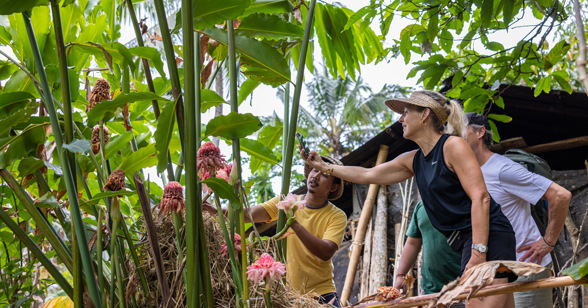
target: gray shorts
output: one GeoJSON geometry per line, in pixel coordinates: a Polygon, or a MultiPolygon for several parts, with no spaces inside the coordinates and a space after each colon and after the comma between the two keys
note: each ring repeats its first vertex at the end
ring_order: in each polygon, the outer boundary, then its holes
{"type": "MultiPolygon", "coordinates": [[[[519,292],[514,292],[515,308],[553,308],[553,302],[552,295],[553,289],[548,287],[547,289],[541,289],[529,291],[519,292]]],[[[533,281],[541,279],[550,278],[551,270],[546,270],[538,274],[526,276],[519,276],[516,282],[524,282],[533,281]]],[[[546,266],[546,268],[551,269],[552,265],[551,263],[546,266]]]]}

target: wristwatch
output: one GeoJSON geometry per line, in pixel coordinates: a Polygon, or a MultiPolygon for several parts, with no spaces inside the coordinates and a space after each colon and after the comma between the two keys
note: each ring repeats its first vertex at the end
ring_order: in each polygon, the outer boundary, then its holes
{"type": "Polygon", "coordinates": [[[480,252],[481,253],[486,253],[488,251],[488,247],[486,245],[482,244],[472,244],[472,249],[474,249],[480,252]]]}

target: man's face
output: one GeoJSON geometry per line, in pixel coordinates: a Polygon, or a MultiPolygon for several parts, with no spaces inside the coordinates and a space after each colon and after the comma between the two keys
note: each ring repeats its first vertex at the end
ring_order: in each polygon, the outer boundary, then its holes
{"type": "Polygon", "coordinates": [[[315,169],[312,169],[308,175],[307,184],[308,192],[311,194],[315,194],[319,196],[323,196],[326,198],[330,193],[330,192],[334,191],[338,188],[336,184],[333,184],[335,178],[331,175],[329,176],[315,169]]]}
{"type": "Polygon", "coordinates": [[[468,144],[471,148],[475,148],[481,141],[481,137],[483,136],[484,132],[484,128],[482,128],[478,131],[476,132],[471,125],[467,125],[467,127],[463,137],[464,137],[464,139],[468,144]]]}

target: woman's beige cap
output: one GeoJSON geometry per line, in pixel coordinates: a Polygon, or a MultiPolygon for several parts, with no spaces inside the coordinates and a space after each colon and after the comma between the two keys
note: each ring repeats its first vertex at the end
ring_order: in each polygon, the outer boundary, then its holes
{"type": "Polygon", "coordinates": [[[385,101],[385,104],[396,113],[402,114],[407,104],[430,108],[437,116],[441,122],[445,123],[448,117],[448,113],[444,103],[440,103],[436,100],[428,95],[423,92],[425,91],[414,91],[410,97],[411,98],[396,98],[385,101]]]}

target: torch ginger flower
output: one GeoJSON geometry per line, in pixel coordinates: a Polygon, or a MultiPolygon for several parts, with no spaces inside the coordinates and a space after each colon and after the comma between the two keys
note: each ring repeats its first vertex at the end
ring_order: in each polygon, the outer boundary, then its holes
{"type": "MultiPolygon", "coordinates": [[[[239,234],[235,233],[234,236],[234,248],[236,253],[241,253],[242,249],[241,242],[241,238],[239,234]]],[[[221,251],[223,257],[227,257],[228,255],[228,251],[227,244],[226,242],[222,244],[221,251]]]]}
{"type": "MultiPolygon", "coordinates": [[[[100,151],[100,127],[96,125],[93,129],[91,140],[92,147],[92,151],[95,155],[96,154],[100,151]]],[[[110,137],[109,136],[109,130],[104,126],[103,125],[104,134],[103,132],[103,137],[104,145],[106,145],[109,141],[110,137]]]]}
{"type": "Polygon", "coordinates": [[[225,160],[222,155],[219,148],[211,142],[207,142],[202,145],[198,151],[197,158],[197,162],[198,176],[202,178],[207,170],[211,175],[216,173],[217,169],[222,169],[226,167],[225,160]]]}
{"type": "Polygon", "coordinates": [[[277,205],[278,209],[284,210],[286,213],[288,218],[294,217],[293,216],[295,211],[299,209],[303,209],[306,205],[306,204],[305,200],[298,200],[298,196],[294,194],[290,193],[286,196],[282,195],[282,197],[283,201],[278,202],[277,205]]]}
{"type": "Polygon", "coordinates": [[[89,104],[86,108],[86,112],[87,111],[91,110],[96,104],[101,102],[106,99],[107,100],[111,98],[110,92],[111,88],[110,83],[106,79],[100,78],[96,82],[89,96],[89,101],[88,99],[89,104]]]}
{"type": "Polygon", "coordinates": [[[112,173],[107,180],[106,184],[104,185],[103,189],[110,191],[117,191],[125,189],[125,175],[122,169],[117,169],[112,172],[112,173]]]}
{"type": "Polygon", "coordinates": [[[159,208],[162,213],[163,214],[169,210],[179,213],[184,210],[185,210],[185,206],[183,192],[183,188],[178,182],[172,181],[165,186],[164,191],[159,208]]]}
{"type": "Polygon", "coordinates": [[[281,279],[282,275],[285,274],[285,265],[280,262],[275,261],[269,254],[263,253],[259,259],[254,263],[250,266],[247,267],[248,280],[258,283],[260,280],[264,280],[269,286],[270,279],[275,277],[281,279]]]}

